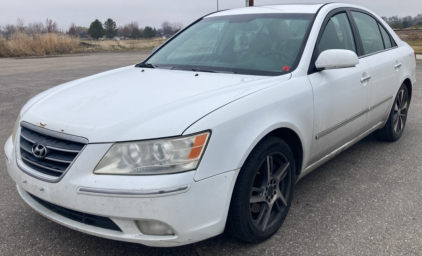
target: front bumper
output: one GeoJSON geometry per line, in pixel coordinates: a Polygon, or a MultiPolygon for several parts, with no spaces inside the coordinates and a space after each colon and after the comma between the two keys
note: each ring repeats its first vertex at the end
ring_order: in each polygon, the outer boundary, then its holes
{"type": "Polygon", "coordinates": [[[225,224],[233,188],[238,171],[230,171],[198,182],[194,181],[195,171],[169,175],[141,176],[94,175],[92,171],[110,146],[110,144],[91,144],[87,146],[63,178],[58,183],[49,183],[30,176],[20,170],[17,164],[18,160],[10,137],[5,146],[7,169],[12,179],[16,182],[19,193],[25,202],[35,210],[44,216],[56,222],[73,229],[96,236],[117,240],[145,244],[143,245],[166,247],[183,245],[203,240],[218,235],[224,231],[225,224]],[[87,225],[62,216],[46,208],[31,197],[28,193],[48,202],[71,210],[109,218],[120,228],[122,232],[87,225]],[[159,236],[142,234],[136,222],[144,220],[154,220],[162,222],[168,225],[175,231],[175,235],[159,236]],[[160,194],[155,191],[168,191],[169,193],[160,194]],[[183,188],[178,190],[173,188],[183,188]]]}

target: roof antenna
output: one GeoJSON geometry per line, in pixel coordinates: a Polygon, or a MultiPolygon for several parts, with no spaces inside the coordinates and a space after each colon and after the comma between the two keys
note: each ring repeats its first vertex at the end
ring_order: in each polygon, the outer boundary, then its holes
{"type": "Polygon", "coordinates": [[[219,11],[219,4],[218,0],[217,1],[217,11],[219,11]]]}

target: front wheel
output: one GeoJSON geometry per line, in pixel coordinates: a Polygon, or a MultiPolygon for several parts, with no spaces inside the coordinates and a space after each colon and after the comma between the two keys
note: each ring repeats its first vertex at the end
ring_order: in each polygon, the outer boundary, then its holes
{"type": "Polygon", "coordinates": [[[407,86],[403,83],[398,92],[394,102],[388,119],[384,127],[378,130],[373,133],[378,139],[386,141],[397,141],[402,135],[406,124],[409,104],[409,96],[407,86]]]}
{"type": "Polygon", "coordinates": [[[260,142],[251,153],[241,169],[237,179],[232,197],[226,228],[226,232],[233,236],[245,241],[254,243],[263,241],[275,234],[282,224],[288,213],[292,200],[295,181],[295,162],[292,152],[287,144],[281,139],[274,137],[267,137],[260,142]]]}

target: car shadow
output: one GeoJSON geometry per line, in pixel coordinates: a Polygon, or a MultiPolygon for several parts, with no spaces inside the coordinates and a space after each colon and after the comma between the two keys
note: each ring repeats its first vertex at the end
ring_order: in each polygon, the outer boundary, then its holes
{"type": "Polygon", "coordinates": [[[45,225],[54,230],[59,229],[57,240],[58,246],[65,248],[78,245],[76,252],[86,251],[91,254],[112,255],[120,254],[129,255],[204,255],[226,254],[235,255],[253,254],[261,252],[269,247],[287,248],[296,243],[297,233],[306,232],[307,226],[296,225],[309,218],[309,214],[318,218],[318,214],[334,214],[336,213],[320,211],[319,205],[326,200],[331,200],[333,196],[342,196],[341,188],[347,187],[349,182],[357,176],[368,171],[364,168],[355,168],[355,166],[365,166],[367,159],[376,157],[378,151],[388,147],[389,143],[381,142],[370,135],[359,142],[330,161],[315,170],[306,176],[296,184],[294,199],[288,217],[280,230],[269,240],[259,244],[250,244],[239,240],[225,234],[220,235],[194,244],[170,248],[155,248],[131,243],[115,241],[96,237],[77,232],[63,227],[40,216],[37,219],[38,225],[45,225]]]}

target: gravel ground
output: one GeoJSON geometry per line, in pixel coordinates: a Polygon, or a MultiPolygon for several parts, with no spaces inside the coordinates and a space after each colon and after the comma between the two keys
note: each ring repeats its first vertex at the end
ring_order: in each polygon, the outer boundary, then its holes
{"type": "MultiPolygon", "coordinates": [[[[252,245],[241,242],[224,234],[196,244],[174,248],[152,248],[136,244],[120,242],[99,238],[68,229],[48,220],[35,212],[20,199],[13,182],[8,175],[4,163],[0,165],[0,255],[175,255],[255,255],[259,254],[282,255],[422,255],[422,103],[422,90],[418,83],[413,90],[413,97],[406,129],[401,140],[395,143],[388,143],[377,141],[372,134],[307,176],[297,184],[292,208],[284,224],[274,237],[263,243],[252,245]]],[[[12,131],[14,123],[20,109],[26,101],[35,95],[53,86],[72,80],[115,68],[136,63],[146,57],[148,53],[126,52],[128,53],[105,53],[85,55],[73,55],[65,57],[30,59],[0,59],[0,145],[3,145],[12,131]]],[[[422,61],[418,61],[418,82],[422,81],[422,61]]],[[[4,160],[4,152],[0,149],[0,159],[4,160]]]]}

